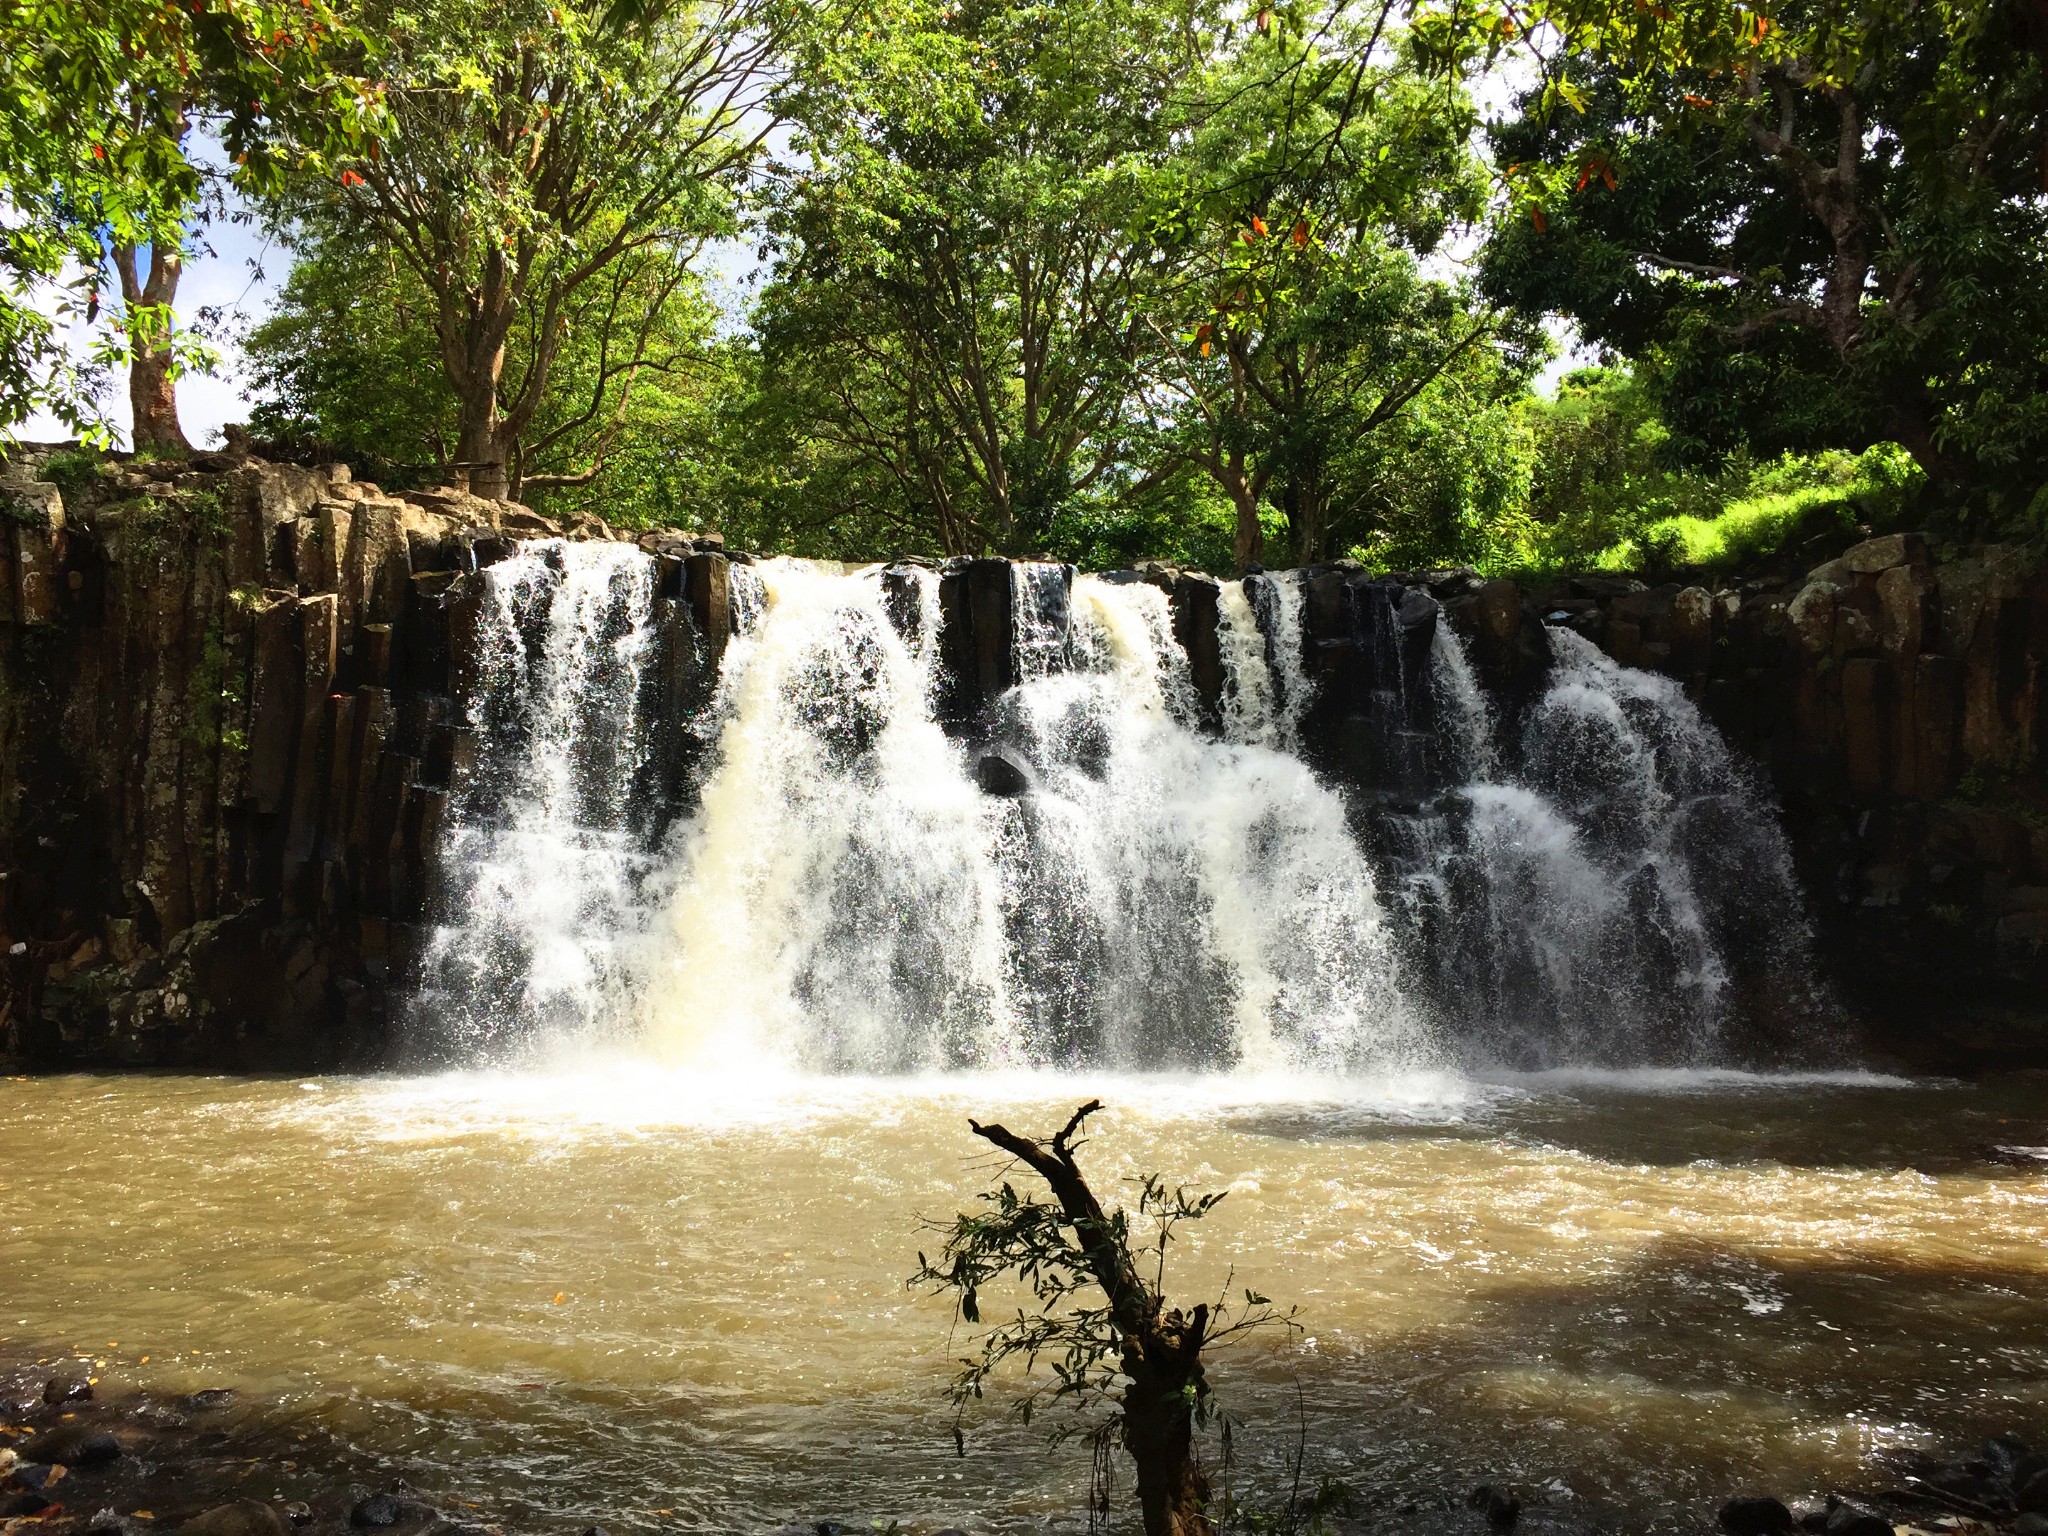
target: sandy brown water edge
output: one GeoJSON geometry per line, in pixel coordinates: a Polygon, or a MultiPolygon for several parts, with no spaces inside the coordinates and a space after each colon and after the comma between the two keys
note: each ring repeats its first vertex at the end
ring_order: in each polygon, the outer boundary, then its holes
{"type": "Polygon", "coordinates": [[[990,1415],[972,1423],[967,1460],[953,1457],[942,1387],[953,1354],[944,1306],[902,1288],[925,1218],[958,1208],[989,1174],[963,1124],[968,1112],[1033,1126],[1095,1091],[1112,1103],[1092,1153],[1106,1181],[1158,1167],[1232,1195],[1184,1257],[1186,1284],[1205,1293],[1233,1273],[1302,1308],[1310,1333],[1224,1360],[1217,1381],[1249,1426],[1242,1472],[1252,1488],[1277,1489],[1301,1419],[1311,1482],[1327,1473],[1354,1488],[1364,1529],[1455,1529],[1462,1492],[1481,1479],[1514,1486],[1529,1530],[1700,1530],[1730,1493],[1880,1490],[1900,1455],[1961,1452],[2003,1429],[2048,1441],[2048,1176],[1985,1155],[1993,1144],[2048,1144],[2048,1083],[2036,1076],[1975,1085],[1600,1074],[1498,1083],[1405,1082],[1337,1092],[1130,1080],[797,1084],[749,1097],[597,1067],[554,1074],[272,1082],[77,1077],[1,1085],[0,1351],[89,1360],[103,1391],[172,1404],[207,1386],[234,1386],[265,1477],[313,1473],[320,1488],[411,1483],[446,1514],[527,1531],[765,1530],[823,1519],[1013,1532],[1078,1529],[1086,1462],[990,1415]]]}

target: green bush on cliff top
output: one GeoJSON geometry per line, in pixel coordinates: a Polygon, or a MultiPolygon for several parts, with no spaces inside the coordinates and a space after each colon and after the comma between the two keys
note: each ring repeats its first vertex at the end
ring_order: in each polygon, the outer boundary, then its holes
{"type": "Polygon", "coordinates": [[[1657,566],[1694,565],[1725,569],[1767,556],[1797,539],[1831,526],[1849,529],[1861,522],[1886,524],[1897,520],[1912,490],[1924,477],[1906,450],[1888,442],[1854,455],[1839,451],[1807,456],[1787,456],[1753,475],[1746,493],[1728,502],[1714,516],[1678,515],[1655,521],[1639,536],[1615,542],[1596,556],[1595,565],[1601,569],[1634,570],[1657,566]]]}

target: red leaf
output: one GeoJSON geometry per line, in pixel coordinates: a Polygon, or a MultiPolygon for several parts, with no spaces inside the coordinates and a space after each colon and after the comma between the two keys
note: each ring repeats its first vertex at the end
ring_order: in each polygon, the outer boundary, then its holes
{"type": "Polygon", "coordinates": [[[1542,234],[1547,232],[1547,219],[1543,211],[1539,206],[1531,209],[1532,222],[1537,233],[1542,234]]]}

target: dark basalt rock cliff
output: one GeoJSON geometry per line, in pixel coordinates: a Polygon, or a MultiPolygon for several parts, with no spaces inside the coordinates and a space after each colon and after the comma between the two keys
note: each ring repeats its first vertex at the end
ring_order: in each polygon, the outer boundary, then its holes
{"type": "MultiPolygon", "coordinates": [[[[612,536],[601,524],[564,530],[520,507],[438,490],[391,497],[336,470],[311,471],[216,455],[185,464],[109,465],[65,498],[22,455],[0,491],[7,508],[0,572],[0,1057],[40,1065],[289,1067],[371,1063],[384,1055],[392,993],[432,899],[433,855],[452,780],[465,769],[471,743],[460,710],[480,570],[532,535],[612,536]]],[[[665,622],[676,633],[727,632],[721,557],[676,537],[654,540],[670,589],[665,622]]]]}
{"type": "MultiPolygon", "coordinates": [[[[440,490],[393,496],[346,476],[215,454],[184,464],[106,464],[63,492],[40,476],[46,455],[21,451],[0,477],[0,1055],[14,1064],[290,1068],[372,1064],[390,1051],[393,1007],[435,904],[435,850],[450,792],[473,752],[463,710],[482,571],[524,537],[624,538],[592,520],[564,529],[522,507],[440,490]]],[[[1591,575],[1539,592],[1457,571],[1379,575],[1344,562],[1303,573],[1303,664],[1318,686],[1303,745],[1316,767],[1371,802],[1440,788],[1422,700],[1434,625],[1452,623],[1507,719],[1540,691],[1550,660],[1545,625],[1570,626],[1623,662],[1678,677],[1730,739],[1765,765],[1781,799],[1827,965],[1882,1047],[1920,1066],[2048,1062],[2048,797],[2039,754],[2048,730],[2048,571],[2016,549],[1987,546],[1938,563],[1913,534],[1862,542],[1802,577],[1716,588],[1591,575]]],[[[717,540],[664,531],[634,540],[657,561],[658,769],[644,789],[656,825],[686,803],[698,740],[684,725],[706,702],[734,621],[731,561],[717,540]]],[[[1013,680],[1017,601],[1008,561],[954,561],[941,575],[943,719],[972,741],[987,703],[1013,680]]],[[[1121,576],[1165,589],[1201,709],[1215,719],[1224,694],[1215,581],[1152,565],[1121,576]]],[[[1055,571],[1030,593],[1042,613],[1065,603],[1072,574],[1055,571]]],[[[982,773],[993,793],[1021,792],[1012,764],[982,773]]],[[[1256,578],[1247,588],[1262,615],[1273,606],[1256,578]]],[[[900,623],[920,622],[906,587],[900,623]]]]}

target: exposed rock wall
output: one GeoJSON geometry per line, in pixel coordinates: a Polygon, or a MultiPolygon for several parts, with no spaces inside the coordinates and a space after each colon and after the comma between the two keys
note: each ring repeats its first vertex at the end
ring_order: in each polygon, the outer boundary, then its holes
{"type": "Polygon", "coordinates": [[[1766,766],[1780,798],[1825,954],[1840,986],[1886,1047],[1913,1064],[1955,1067],[2048,1060],[2048,728],[2048,571],[2037,554],[2006,546],[1976,546],[1937,563],[1918,534],[1872,538],[1793,581],[1714,588],[1584,579],[1533,596],[1528,611],[1581,630],[1619,660],[1681,678],[1728,738],[1766,766]]]}
{"type": "MultiPolygon", "coordinates": [[[[477,595],[474,573],[508,553],[513,538],[561,531],[523,508],[439,491],[392,497],[346,476],[215,455],[187,465],[107,465],[61,496],[27,453],[0,487],[0,947],[0,1057],[36,1063],[296,1067],[373,1062],[387,1052],[391,995],[431,904],[436,837],[470,744],[458,707],[477,595]]],[[[723,558],[672,536],[649,544],[663,567],[665,629],[725,634],[723,558]]],[[[700,666],[663,673],[678,716],[701,702],[700,666]]],[[[596,524],[572,532],[609,538],[596,524]]]]}
{"type": "MultiPolygon", "coordinates": [[[[441,491],[392,496],[346,477],[218,455],[185,465],[107,465],[59,493],[32,452],[18,455],[0,481],[0,1055],[26,1063],[301,1068],[382,1060],[392,1047],[392,1006],[433,909],[436,839],[473,747],[461,711],[483,570],[525,536],[614,537],[601,523],[562,530],[520,507],[441,491]]],[[[2048,573],[2016,549],[1980,548],[1938,564],[1914,535],[1872,540],[1792,582],[1717,588],[1589,576],[1540,592],[1458,571],[1376,575],[1344,562],[1303,573],[1303,664],[1317,691],[1301,733],[1310,760],[1370,802],[1444,787],[1430,728],[1429,641],[1441,621],[1462,632],[1479,675],[1510,716],[1540,692],[1549,660],[1544,625],[1570,625],[1623,661],[1677,676],[1777,785],[1826,954],[1845,992],[1894,1052],[1925,1066],[2048,1059],[2048,817],[2039,750],[2048,731],[2048,573]]],[[[717,541],[661,532],[637,540],[657,560],[657,741],[641,799],[655,828],[686,802],[698,738],[686,724],[707,702],[734,619],[730,560],[717,541]]],[[[1014,680],[1023,615],[1007,561],[949,565],[939,586],[948,727],[973,738],[984,705],[1014,680]]],[[[1124,575],[1166,591],[1201,711],[1216,720],[1224,691],[1215,581],[1157,565],[1124,575]]],[[[906,576],[883,574],[902,626],[923,622],[906,576]]],[[[1031,589],[1041,620],[1068,600],[1070,573],[1031,589]]]]}

